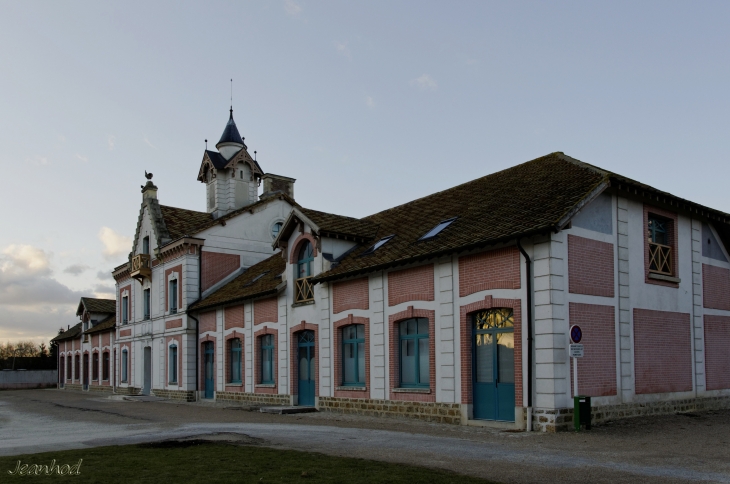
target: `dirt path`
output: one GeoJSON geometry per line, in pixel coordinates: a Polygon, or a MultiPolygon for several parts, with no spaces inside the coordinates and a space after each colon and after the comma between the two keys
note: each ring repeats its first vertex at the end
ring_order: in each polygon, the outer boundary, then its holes
{"type": "Polygon", "coordinates": [[[239,407],[161,402],[130,402],[110,400],[99,395],[49,390],[0,392],[0,456],[73,448],[132,443],[220,432],[240,433],[261,441],[264,445],[444,468],[504,482],[730,482],[730,411],[627,420],[596,428],[591,432],[551,434],[503,432],[481,428],[451,426],[404,420],[386,419],[323,413],[282,416],[246,411],[239,407]]]}

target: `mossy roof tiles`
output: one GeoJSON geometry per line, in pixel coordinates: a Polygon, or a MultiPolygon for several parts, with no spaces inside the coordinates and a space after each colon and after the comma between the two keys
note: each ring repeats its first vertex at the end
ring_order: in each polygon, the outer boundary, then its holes
{"type": "Polygon", "coordinates": [[[277,288],[282,282],[280,275],[284,272],[286,265],[281,253],[276,253],[267,259],[252,266],[244,272],[211,294],[190,306],[189,311],[200,311],[214,307],[268,295],[273,295],[277,293],[277,288]]]}

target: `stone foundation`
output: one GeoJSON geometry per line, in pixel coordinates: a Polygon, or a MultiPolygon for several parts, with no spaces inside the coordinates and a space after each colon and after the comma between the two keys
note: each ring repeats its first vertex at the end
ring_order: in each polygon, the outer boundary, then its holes
{"type": "Polygon", "coordinates": [[[180,401],[191,402],[196,401],[195,391],[172,390],[160,389],[153,389],[151,393],[155,396],[167,399],[180,401]]]}
{"type": "Polygon", "coordinates": [[[130,395],[136,395],[140,393],[142,388],[138,387],[116,387],[115,391],[114,392],[115,394],[130,395]]]}
{"type": "MultiPolygon", "coordinates": [[[[721,397],[702,397],[686,399],[640,403],[631,403],[615,405],[592,407],[591,425],[596,425],[609,421],[627,418],[656,415],[664,415],[689,412],[698,412],[719,409],[725,409],[730,408],[730,396],[721,397]]],[[[568,408],[554,410],[538,409],[533,409],[533,430],[548,432],[571,430],[573,426],[573,408],[568,408]]]]}
{"type": "Polygon", "coordinates": [[[111,386],[91,385],[89,387],[89,391],[93,392],[108,393],[113,393],[113,389],[111,386]]]}
{"type": "Polygon", "coordinates": [[[290,395],[286,394],[264,394],[241,392],[216,392],[215,397],[216,401],[227,402],[231,402],[240,404],[259,405],[290,405],[291,399],[290,395]]]}
{"type": "Polygon", "coordinates": [[[84,389],[83,388],[81,384],[67,383],[61,388],[65,390],[77,391],[81,391],[84,389]]]}
{"type": "Polygon", "coordinates": [[[386,400],[328,397],[318,397],[318,410],[323,411],[328,411],[366,415],[380,417],[400,417],[415,418],[427,421],[451,424],[461,424],[461,404],[425,402],[413,402],[386,400]]]}

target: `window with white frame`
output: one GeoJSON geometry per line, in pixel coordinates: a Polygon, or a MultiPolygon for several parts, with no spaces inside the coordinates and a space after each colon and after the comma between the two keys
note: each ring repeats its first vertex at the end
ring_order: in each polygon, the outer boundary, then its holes
{"type": "Polygon", "coordinates": [[[178,307],[178,282],[176,278],[169,281],[169,289],[168,293],[169,305],[169,310],[170,314],[176,314],[178,307]]]}
{"type": "Polygon", "coordinates": [[[144,312],[143,319],[147,320],[150,319],[150,314],[151,296],[150,289],[148,288],[143,290],[143,294],[144,312]]]}
{"type": "Polygon", "coordinates": [[[128,381],[128,352],[127,348],[122,350],[121,359],[121,381],[125,383],[128,381]]]}
{"type": "Polygon", "coordinates": [[[178,364],[177,366],[178,358],[178,350],[177,345],[174,344],[169,347],[169,361],[168,365],[169,375],[169,383],[178,383],[178,364]]]}

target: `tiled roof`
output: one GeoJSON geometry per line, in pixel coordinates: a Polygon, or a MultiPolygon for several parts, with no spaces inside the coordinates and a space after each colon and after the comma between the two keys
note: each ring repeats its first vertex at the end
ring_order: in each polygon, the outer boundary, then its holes
{"type": "Polygon", "coordinates": [[[116,325],[116,316],[115,314],[105,319],[99,323],[88,329],[84,334],[91,334],[108,330],[113,330],[116,325]]]}
{"type": "Polygon", "coordinates": [[[310,209],[300,208],[301,213],[308,218],[319,227],[321,235],[327,236],[340,235],[366,239],[371,239],[377,233],[378,227],[377,223],[368,220],[360,219],[327,213],[310,209]]]}
{"type": "Polygon", "coordinates": [[[171,239],[176,240],[186,235],[192,235],[199,231],[197,228],[213,220],[210,213],[196,211],[161,205],[160,208],[163,218],[171,239]]]}
{"type": "Polygon", "coordinates": [[[276,196],[263,199],[254,203],[228,213],[216,219],[209,218],[209,220],[196,227],[193,231],[190,232],[186,235],[192,235],[200,232],[208,228],[226,221],[244,212],[254,210],[275,200],[280,198],[286,201],[292,205],[298,207],[298,204],[290,197],[284,194],[277,194],[276,196]]]}
{"type": "Polygon", "coordinates": [[[116,313],[116,301],[113,299],[105,299],[82,297],[80,303],[77,313],[77,315],[80,315],[82,310],[82,306],[90,313],[116,313]]]}
{"type": "Polygon", "coordinates": [[[58,335],[51,340],[53,342],[57,342],[76,338],[80,336],[82,328],[82,323],[80,322],[69,329],[58,335]]]}
{"type": "Polygon", "coordinates": [[[382,269],[394,265],[409,263],[460,250],[465,250],[507,241],[522,236],[554,230],[557,223],[606,180],[606,174],[559,153],[554,153],[373,215],[362,219],[377,225],[379,229],[371,241],[352,251],[332,269],[315,277],[315,281],[323,281],[382,269]],[[457,216],[455,221],[437,236],[425,241],[418,240],[440,222],[457,216]],[[375,241],[391,235],[395,236],[372,254],[362,255],[375,241]]]}
{"type": "Polygon", "coordinates": [[[219,152],[211,150],[205,150],[211,161],[216,169],[223,169],[228,162],[219,152]]]}
{"type": "Polygon", "coordinates": [[[257,297],[276,294],[277,288],[283,281],[278,276],[284,272],[286,263],[281,253],[276,253],[267,259],[252,266],[243,273],[205,298],[191,305],[189,311],[199,311],[217,306],[241,301],[257,297]]]}

